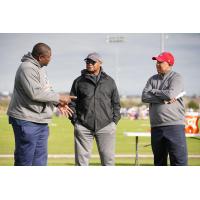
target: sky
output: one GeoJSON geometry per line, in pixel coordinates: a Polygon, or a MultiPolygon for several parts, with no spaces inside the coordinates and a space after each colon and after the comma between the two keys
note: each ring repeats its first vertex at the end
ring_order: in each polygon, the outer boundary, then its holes
{"type": "MultiPolygon", "coordinates": [[[[43,42],[49,45],[52,50],[52,60],[46,68],[50,82],[56,92],[69,92],[74,79],[80,75],[80,71],[85,68],[84,58],[91,52],[98,52],[103,57],[103,70],[116,80],[120,95],[140,95],[149,77],[156,73],[155,62],[151,58],[157,55],[161,52],[161,34],[157,33],[98,33],[64,33],[60,34],[54,33],[22,33],[0,33],[0,92],[13,92],[15,73],[20,64],[23,55],[31,51],[34,45],[39,42],[43,42]],[[121,42],[115,43],[108,42],[108,38],[120,37],[124,38],[121,42]]],[[[164,34],[164,50],[172,52],[175,58],[175,63],[173,70],[180,73],[183,77],[186,91],[188,95],[200,95],[200,83],[199,79],[200,71],[199,61],[200,51],[200,34],[196,33],[169,33],[164,34]]]]}

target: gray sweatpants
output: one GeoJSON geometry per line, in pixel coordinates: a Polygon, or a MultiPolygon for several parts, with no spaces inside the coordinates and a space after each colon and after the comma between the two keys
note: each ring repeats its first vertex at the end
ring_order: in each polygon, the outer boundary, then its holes
{"type": "Polygon", "coordinates": [[[114,165],[115,159],[115,148],[116,128],[116,124],[113,122],[108,125],[100,130],[96,132],[94,132],[81,125],[80,123],[76,123],[74,127],[75,148],[75,164],[79,166],[88,166],[89,164],[89,160],[91,155],[93,142],[94,138],[95,138],[97,145],[101,161],[101,165],[106,166],[110,166],[114,165]]]}

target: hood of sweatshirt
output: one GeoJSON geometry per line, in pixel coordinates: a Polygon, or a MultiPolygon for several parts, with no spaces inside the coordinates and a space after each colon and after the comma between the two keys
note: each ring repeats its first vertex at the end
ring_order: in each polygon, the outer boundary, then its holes
{"type": "Polygon", "coordinates": [[[32,55],[29,51],[28,54],[24,55],[21,60],[21,62],[30,62],[37,66],[41,68],[42,67],[39,63],[32,55]]]}

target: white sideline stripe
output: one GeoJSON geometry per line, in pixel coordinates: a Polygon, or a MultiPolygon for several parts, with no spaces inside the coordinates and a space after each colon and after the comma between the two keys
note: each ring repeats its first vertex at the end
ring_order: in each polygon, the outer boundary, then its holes
{"type": "MultiPolygon", "coordinates": [[[[48,158],[74,158],[74,154],[50,154],[49,153],[48,158]]],[[[119,154],[115,155],[115,158],[135,158],[135,155],[125,154],[119,154]]],[[[141,158],[153,158],[153,155],[143,154],[142,154],[137,155],[141,158]]],[[[0,158],[11,158],[15,157],[11,154],[3,154],[5,155],[0,155],[0,158]]],[[[200,155],[198,154],[194,155],[188,155],[189,158],[200,158],[200,155]]],[[[95,158],[99,158],[99,155],[95,154],[94,154],[90,157],[95,158]]]]}

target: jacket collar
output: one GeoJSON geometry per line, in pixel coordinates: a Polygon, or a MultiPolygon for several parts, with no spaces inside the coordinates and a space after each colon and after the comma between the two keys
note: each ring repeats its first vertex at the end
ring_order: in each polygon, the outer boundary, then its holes
{"type": "Polygon", "coordinates": [[[164,74],[159,74],[159,76],[161,79],[165,79],[172,73],[174,72],[171,70],[166,73],[164,74]]]}
{"type": "Polygon", "coordinates": [[[85,69],[84,68],[81,72],[81,76],[91,81],[96,85],[98,83],[98,84],[104,79],[108,79],[108,75],[104,72],[102,67],[101,66],[100,75],[98,82],[95,81],[94,80],[92,77],[92,75],[88,73],[89,72],[85,69]]]}
{"type": "MultiPolygon", "coordinates": [[[[99,75],[103,78],[105,78],[109,76],[104,72],[102,66],[100,72],[101,74],[99,75]]],[[[84,69],[81,71],[81,75],[85,77],[85,76],[90,75],[86,69],[84,69]]]]}

